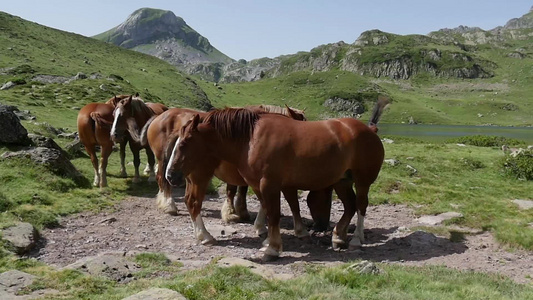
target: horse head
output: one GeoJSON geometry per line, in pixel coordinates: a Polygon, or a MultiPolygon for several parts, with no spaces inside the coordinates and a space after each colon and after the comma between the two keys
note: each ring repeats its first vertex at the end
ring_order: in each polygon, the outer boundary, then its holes
{"type": "Polygon", "coordinates": [[[181,171],[186,177],[194,167],[193,164],[206,156],[205,147],[198,147],[198,142],[202,137],[199,135],[198,126],[200,122],[200,116],[196,113],[194,117],[181,127],[178,133],[171,137],[166,147],[168,154],[171,147],[172,149],[165,173],[165,177],[170,184],[177,185],[180,183],[180,176],[179,171],[181,171]]]}
{"type": "Polygon", "coordinates": [[[110,134],[111,138],[114,142],[119,142],[123,141],[126,136],[128,118],[129,119],[133,116],[132,107],[132,96],[127,97],[121,100],[117,103],[113,112],[113,116],[114,120],[110,134]]]}
{"type": "Polygon", "coordinates": [[[290,107],[285,104],[285,106],[287,110],[287,115],[291,117],[292,119],[302,121],[307,121],[306,117],[305,116],[304,110],[301,110],[293,108],[290,107]]]}

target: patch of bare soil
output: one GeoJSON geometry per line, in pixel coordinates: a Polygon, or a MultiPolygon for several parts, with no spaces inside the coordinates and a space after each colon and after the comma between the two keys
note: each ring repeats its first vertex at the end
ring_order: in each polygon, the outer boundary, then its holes
{"type": "MultiPolygon", "coordinates": [[[[256,260],[263,255],[259,252],[262,240],[256,236],[252,223],[224,224],[219,215],[224,197],[212,196],[204,201],[202,215],[208,229],[219,242],[213,246],[198,245],[193,235],[192,224],[182,199],[184,190],[178,190],[176,194],[178,201],[179,216],[166,215],[155,207],[155,198],[132,197],[118,204],[110,211],[95,213],[83,213],[64,218],[59,228],[43,230],[43,238],[39,249],[33,256],[46,263],[59,266],[64,266],[84,257],[109,252],[132,254],[139,252],[159,252],[167,254],[170,258],[182,260],[187,268],[195,268],[206,264],[215,257],[226,256],[256,260]]],[[[268,264],[280,273],[298,273],[302,271],[301,262],[333,264],[360,259],[409,265],[441,265],[462,270],[500,273],[522,283],[532,283],[531,278],[525,277],[533,275],[533,255],[526,251],[508,252],[496,243],[490,233],[468,235],[459,242],[414,229],[419,225],[411,209],[402,205],[382,205],[369,207],[365,224],[366,241],[361,251],[334,251],[331,247],[331,231],[323,233],[315,232],[309,240],[301,240],[295,237],[292,230],[292,216],[286,202],[282,200],[282,215],[281,226],[284,251],[279,260],[268,264]]],[[[343,211],[341,202],[334,202],[332,206],[331,229],[341,216],[343,211]]],[[[308,225],[312,224],[310,214],[303,197],[300,202],[303,219],[308,225]]],[[[259,206],[257,198],[249,196],[248,207],[254,218],[259,206]]]]}

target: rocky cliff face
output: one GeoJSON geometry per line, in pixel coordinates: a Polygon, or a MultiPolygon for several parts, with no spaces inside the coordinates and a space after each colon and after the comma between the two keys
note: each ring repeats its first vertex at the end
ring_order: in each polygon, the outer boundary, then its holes
{"type": "Polygon", "coordinates": [[[172,64],[183,70],[195,65],[209,63],[230,63],[234,61],[219,51],[209,43],[208,39],[204,37],[187,25],[185,21],[170,11],[146,8],[142,8],[131,14],[123,23],[112,29],[96,36],[94,38],[126,48],[134,50],[155,56],[172,64]]]}

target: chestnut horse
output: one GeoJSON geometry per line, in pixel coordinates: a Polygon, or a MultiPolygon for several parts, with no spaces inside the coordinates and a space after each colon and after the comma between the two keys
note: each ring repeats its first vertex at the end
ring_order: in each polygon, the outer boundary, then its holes
{"type": "Polygon", "coordinates": [[[149,119],[162,113],[169,109],[161,103],[146,103],[140,98],[130,96],[119,101],[113,112],[113,122],[110,134],[113,141],[120,143],[129,137],[131,150],[133,154],[135,173],[132,182],[136,183],[140,181],[139,167],[140,165],[140,150],[144,148],[148,159],[148,181],[156,181],[154,167],[155,162],[154,155],[150,147],[140,144],[140,131],[149,119]]]}
{"type": "MultiPolygon", "coordinates": [[[[110,131],[113,120],[113,110],[120,100],[130,97],[129,95],[120,95],[113,97],[104,103],[90,103],[86,105],[79,111],[77,119],[77,126],[80,140],[90,157],[95,173],[93,186],[107,187],[106,171],[108,160],[114,144],[110,137],[110,131]],[[98,144],[101,148],[101,155],[100,166],[98,160],[96,153],[96,147],[98,144]]],[[[120,143],[120,156],[121,166],[120,177],[127,177],[125,166],[125,146],[128,140],[125,140],[120,143]]]]}
{"type": "MultiPolygon", "coordinates": [[[[172,198],[172,187],[165,178],[164,174],[174,143],[177,138],[175,134],[182,126],[196,114],[203,116],[208,113],[185,108],[174,108],[167,111],[154,119],[148,121],[142,131],[141,142],[144,145],[149,144],[158,161],[158,166],[157,179],[159,186],[159,192],[157,198],[158,206],[163,209],[166,213],[173,214],[177,214],[177,209],[172,198]],[[168,140],[172,136],[174,140],[168,140]]],[[[226,194],[227,198],[221,210],[222,219],[226,222],[248,221],[250,217],[246,205],[247,186],[239,178],[237,181],[242,184],[238,188],[237,194],[237,185],[227,184],[226,194]],[[236,193],[238,197],[234,203],[236,193]]],[[[268,105],[249,106],[250,109],[262,111],[282,113],[287,115],[291,114],[292,117],[299,120],[305,120],[304,112],[296,109],[285,109],[280,107],[268,105]]],[[[223,179],[229,176],[223,174],[231,174],[231,168],[222,163],[217,170],[217,177],[223,179]]],[[[233,180],[230,177],[223,181],[233,180]]]]}
{"type": "MultiPolygon", "coordinates": [[[[355,184],[357,197],[341,197],[345,212],[333,230],[332,241],[334,247],[348,243],[347,231],[349,223],[357,210],[358,216],[357,227],[353,237],[349,244],[350,248],[360,247],[364,241],[364,218],[368,204],[368,194],[370,186],[377,178],[384,158],[384,149],[380,139],[376,133],[377,129],[376,124],[387,101],[379,98],[368,126],[356,119],[346,118],[309,122],[300,122],[275,114],[262,114],[245,108],[237,109],[226,108],[209,112],[201,124],[198,114],[181,129],[180,137],[175,146],[168,167],[178,168],[187,176],[195,175],[197,181],[207,180],[199,169],[209,161],[223,160],[236,166],[238,172],[260,198],[268,216],[268,245],[265,250],[264,259],[276,259],[282,250],[282,242],[279,228],[280,214],[280,192],[288,189],[321,190],[349,180],[355,184]]],[[[167,168],[166,175],[170,182],[173,178],[173,169],[167,168]]]]}

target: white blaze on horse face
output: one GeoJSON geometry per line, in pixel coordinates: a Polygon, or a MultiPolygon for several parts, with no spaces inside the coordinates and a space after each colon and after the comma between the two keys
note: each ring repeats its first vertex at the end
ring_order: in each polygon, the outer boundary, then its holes
{"type": "Polygon", "coordinates": [[[170,171],[175,155],[176,150],[180,142],[181,137],[178,137],[178,138],[175,144],[170,158],[168,162],[165,174],[165,179],[166,177],[167,181],[170,181],[171,175],[171,171],[170,171]]]}
{"type": "Polygon", "coordinates": [[[122,106],[115,111],[115,115],[111,131],[111,136],[114,136],[116,134],[116,130],[118,121],[118,117],[122,114],[122,106]]]}

